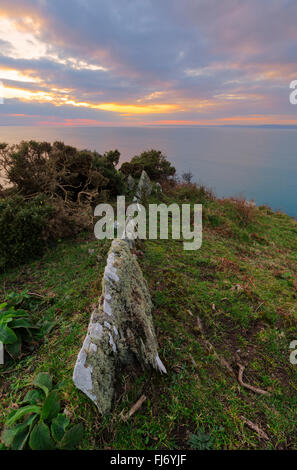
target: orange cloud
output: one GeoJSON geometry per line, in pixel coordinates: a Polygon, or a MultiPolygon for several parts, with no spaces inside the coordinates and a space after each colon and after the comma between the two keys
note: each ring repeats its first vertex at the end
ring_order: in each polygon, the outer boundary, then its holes
{"type": "Polygon", "coordinates": [[[40,83],[41,81],[40,79],[36,77],[32,77],[27,71],[20,71],[16,69],[13,69],[8,67],[0,66],[0,80],[6,80],[23,82],[28,83],[40,83]]]}
{"type": "Polygon", "coordinates": [[[66,90],[53,89],[48,91],[38,90],[38,91],[13,87],[4,87],[4,99],[18,99],[22,101],[52,102],[55,106],[67,105],[75,107],[79,107],[114,112],[123,115],[154,114],[158,114],[167,113],[179,110],[179,105],[175,104],[167,104],[163,103],[159,104],[141,104],[119,103],[95,103],[78,101],[69,97],[66,90]]]}
{"type": "Polygon", "coordinates": [[[4,99],[18,99],[22,101],[33,101],[46,102],[53,101],[54,99],[54,94],[53,96],[50,92],[40,91],[34,91],[25,89],[10,87],[6,87],[5,85],[4,90],[4,99]]]}

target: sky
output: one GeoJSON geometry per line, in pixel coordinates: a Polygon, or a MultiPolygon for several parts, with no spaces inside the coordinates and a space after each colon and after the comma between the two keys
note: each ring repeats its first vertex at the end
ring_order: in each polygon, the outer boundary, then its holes
{"type": "Polygon", "coordinates": [[[289,103],[290,82],[297,79],[297,0],[54,0],[0,0],[0,104],[0,125],[51,126],[89,126],[248,125],[297,125],[297,107],[289,103]]]}

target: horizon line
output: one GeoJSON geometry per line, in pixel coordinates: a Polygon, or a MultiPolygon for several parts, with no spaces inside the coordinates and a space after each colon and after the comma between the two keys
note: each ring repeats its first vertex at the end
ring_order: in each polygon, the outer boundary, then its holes
{"type": "Polygon", "coordinates": [[[64,125],[61,123],[42,125],[41,123],[40,125],[36,124],[0,124],[0,128],[11,127],[35,127],[44,129],[49,128],[116,128],[214,128],[276,128],[297,129],[297,124],[167,124],[146,124],[134,125],[110,124],[104,125],[106,124],[74,125],[64,125]]]}

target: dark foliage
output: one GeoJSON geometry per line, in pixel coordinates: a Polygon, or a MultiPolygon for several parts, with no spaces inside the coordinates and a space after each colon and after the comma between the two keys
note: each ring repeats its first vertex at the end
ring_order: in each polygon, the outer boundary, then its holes
{"type": "Polygon", "coordinates": [[[167,159],[165,155],[163,155],[161,151],[153,150],[143,152],[141,155],[133,157],[130,162],[125,162],[121,167],[121,172],[125,175],[131,174],[133,177],[138,178],[140,177],[143,170],[146,171],[151,180],[155,181],[162,182],[166,180],[174,175],[176,171],[175,169],[167,159]]]}
{"type": "Polygon", "coordinates": [[[113,195],[120,194],[123,188],[123,183],[121,175],[116,169],[119,160],[120,154],[117,150],[108,152],[103,155],[87,150],[78,150],[61,142],[52,143],[31,141],[23,142],[19,145],[9,146],[5,144],[0,144],[0,165],[5,170],[9,182],[23,195],[31,195],[40,193],[54,197],[60,197],[66,202],[76,202],[80,203],[87,200],[95,202],[102,190],[108,191],[113,195]]]}
{"type": "Polygon", "coordinates": [[[42,254],[45,248],[47,223],[54,213],[54,209],[49,204],[45,203],[43,196],[37,196],[27,201],[23,196],[16,195],[5,199],[0,199],[0,269],[21,263],[32,257],[42,254]]]}

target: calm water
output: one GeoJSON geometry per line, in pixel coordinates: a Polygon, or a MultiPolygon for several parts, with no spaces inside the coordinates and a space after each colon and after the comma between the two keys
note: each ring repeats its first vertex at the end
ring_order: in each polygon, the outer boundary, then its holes
{"type": "Polygon", "coordinates": [[[53,141],[60,140],[80,148],[95,149],[101,153],[108,150],[118,148],[124,161],[146,149],[153,148],[162,150],[177,169],[179,175],[188,170],[192,172],[196,181],[201,182],[213,189],[219,197],[244,195],[247,199],[254,199],[257,204],[266,204],[275,209],[279,209],[295,217],[297,216],[297,131],[293,129],[215,128],[68,128],[0,127],[0,141],[12,143],[30,139],[53,141]]]}

